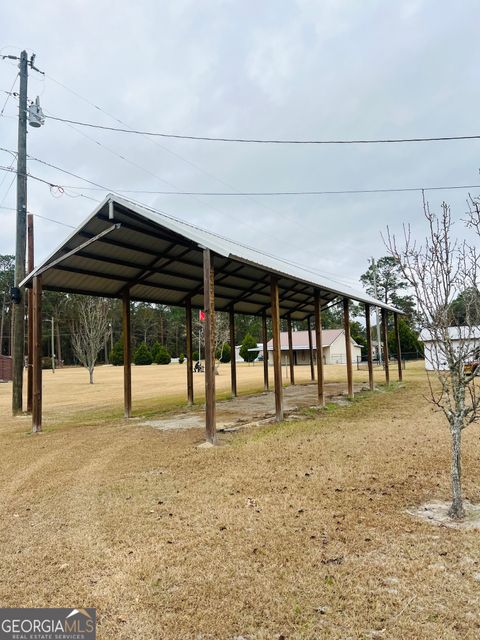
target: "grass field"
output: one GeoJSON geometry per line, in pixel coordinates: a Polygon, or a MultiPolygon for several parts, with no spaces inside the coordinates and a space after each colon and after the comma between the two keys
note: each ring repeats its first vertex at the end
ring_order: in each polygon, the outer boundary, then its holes
{"type": "MultiPolygon", "coordinates": [[[[407,367],[405,385],[360,395],[351,406],[305,412],[305,420],[243,431],[230,435],[225,445],[208,451],[196,448],[204,434],[198,430],[163,432],[121,419],[122,371],[111,367],[98,368],[93,389],[84,370],[45,372],[45,433],[29,435],[29,419],[9,417],[10,385],[0,385],[1,508],[0,551],[0,606],[96,606],[100,639],[274,639],[373,638],[472,639],[480,637],[480,532],[435,527],[412,518],[405,509],[428,500],[449,498],[449,435],[442,418],[424,398],[428,386],[420,364],[407,367]]],[[[134,369],[134,412],[150,414],[184,401],[184,369],[172,366],[134,369]]],[[[465,494],[471,501],[479,502],[480,447],[478,427],[465,431],[464,450],[465,494]]],[[[240,392],[261,388],[262,367],[240,367],[240,392]]],[[[228,367],[216,378],[220,394],[228,392],[228,367]]],[[[327,369],[330,381],[342,379],[344,367],[327,369]]],[[[308,370],[298,367],[298,375],[308,377],[308,370]]],[[[364,372],[355,374],[357,381],[365,380],[364,372]]],[[[196,378],[199,394],[203,377],[196,378]]]]}

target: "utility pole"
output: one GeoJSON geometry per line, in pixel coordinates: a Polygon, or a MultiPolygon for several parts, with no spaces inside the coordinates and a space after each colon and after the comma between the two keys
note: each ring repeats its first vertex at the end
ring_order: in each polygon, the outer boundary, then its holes
{"type": "Polygon", "coordinates": [[[25,336],[24,320],[25,316],[25,303],[24,292],[18,290],[18,285],[25,277],[26,247],[27,184],[26,148],[27,126],[27,94],[28,72],[28,57],[26,51],[22,51],[19,64],[19,77],[20,81],[19,100],[17,173],[17,202],[16,225],[16,245],[14,285],[16,289],[15,296],[16,304],[13,305],[13,343],[12,347],[13,371],[12,414],[16,415],[21,414],[23,407],[23,370],[24,366],[25,336]]]}
{"type": "MultiPolygon", "coordinates": [[[[26,266],[27,194],[27,138],[28,84],[28,66],[42,74],[38,68],[34,66],[35,54],[28,61],[28,54],[24,49],[19,57],[10,55],[1,56],[4,58],[19,60],[19,79],[20,83],[19,94],[18,138],[17,161],[17,190],[16,223],[16,243],[14,285],[12,292],[12,342],[11,352],[13,363],[12,410],[13,416],[22,413],[23,407],[23,375],[25,352],[25,301],[24,290],[20,290],[19,283],[25,278],[26,266]]],[[[32,126],[39,127],[44,122],[38,99],[35,106],[31,108],[30,119],[32,126]]]]}
{"type": "MultiPolygon", "coordinates": [[[[27,372],[27,412],[31,413],[32,409],[33,391],[33,332],[34,328],[33,315],[33,288],[30,288],[28,292],[28,349],[27,372]]],[[[27,233],[28,255],[28,272],[31,273],[34,268],[34,227],[33,214],[28,214],[27,219],[27,233]]]]}
{"type": "MultiPolygon", "coordinates": [[[[377,306],[375,307],[376,321],[377,345],[378,360],[380,365],[382,362],[381,334],[380,325],[379,310],[377,306]]],[[[377,280],[377,273],[375,260],[372,256],[371,263],[373,276],[374,294],[376,299],[378,299],[377,280]]]]}

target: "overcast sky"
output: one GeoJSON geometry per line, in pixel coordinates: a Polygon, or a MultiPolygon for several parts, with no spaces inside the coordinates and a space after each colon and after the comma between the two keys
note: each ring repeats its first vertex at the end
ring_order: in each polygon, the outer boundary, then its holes
{"type": "MultiPolygon", "coordinates": [[[[114,126],[116,117],[134,127],[156,131],[211,136],[303,139],[409,137],[478,134],[479,4],[475,1],[404,0],[399,2],[345,0],[249,1],[182,0],[160,1],[45,0],[41,2],[3,2],[0,11],[0,54],[18,54],[23,47],[37,55],[36,63],[47,75],[29,74],[29,98],[39,97],[46,114],[114,126]]],[[[365,189],[480,184],[478,156],[480,141],[360,146],[310,146],[250,145],[156,139],[85,129],[48,120],[42,129],[28,129],[28,153],[114,190],[241,191],[365,189]]],[[[318,270],[352,285],[366,269],[368,257],[385,254],[380,234],[389,225],[397,230],[406,221],[419,231],[422,220],[420,193],[387,194],[275,197],[201,197],[130,194],[132,198],[212,230],[318,270]]],[[[29,179],[28,207],[31,212],[77,226],[96,205],[83,195],[100,201],[108,191],[91,191],[86,183],[29,160],[29,172],[66,188],[63,195],[29,179]]],[[[0,253],[14,253],[15,193],[14,175],[0,173],[0,253]]],[[[36,264],[69,234],[67,228],[36,217],[36,264]]],[[[0,120],[0,145],[15,150],[18,102],[11,97],[0,120]]],[[[464,215],[467,191],[433,191],[427,197],[436,210],[443,199],[451,203],[456,219],[464,215]]],[[[10,90],[17,71],[14,61],[0,61],[0,90],[10,90]]],[[[13,157],[1,151],[0,164],[10,166],[13,157]]],[[[7,96],[1,93],[0,109],[7,96]]]]}

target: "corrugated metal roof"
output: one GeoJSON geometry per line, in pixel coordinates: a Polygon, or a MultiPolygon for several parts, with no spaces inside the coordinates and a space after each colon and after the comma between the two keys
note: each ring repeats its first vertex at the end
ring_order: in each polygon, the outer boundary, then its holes
{"type": "Polygon", "coordinates": [[[480,326],[452,326],[445,329],[440,327],[437,331],[437,335],[428,329],[422,329],[419,338],[420,341],[425,342],[433,342],[442,341],[442,337],[445,333],[453,341],[468,341],[480,339],[480,326]]]}
{"type": "Polygon", "coordinates": [[[281,258],[276,258],[236,242],[117,196],[109,195],[71,235],[20,284],[30,286],[34,275],[42,271],[42,281],[44,289],[120,298],[125,288],[129,288],[132,300],[181,306],[191,297],[193,307],[203,307],[203,249],[208,247],[215,255],[215,305],[218,310],[226,310],[233,305],[236,312],[254,315],[270,311],[270,276],[274,273],[279,279],[281,315],[290,315],[294,319],[303,319],[313,314],[313,289],[319,289],[322,307],[326,307],[340,296],[395,311],[399,310],[331,279],[320,276],[312,270],[296,266],[281,258]],[[119,227],[56,263],[51,264],[111,227],[115,223],[120,223],[119,227]]]}

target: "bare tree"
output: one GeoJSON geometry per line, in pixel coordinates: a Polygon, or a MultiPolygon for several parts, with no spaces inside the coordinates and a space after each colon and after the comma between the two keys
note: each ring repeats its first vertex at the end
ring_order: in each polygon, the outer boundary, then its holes
{"type": "MultiPolygon", "coordinates": [[[[215,356],[219,351],[222,355],[226,343],[229,342],[229,325],[228,314],[221,312],[215,312],[215,356]]],[[[199,346],[201,346],[203,353],[205,348],[204,335],[204,321],[194,318],[193,325],[193,330],[194,336],[199,336],[200,342],[199,346]]],[[[218,375],[218,365],[216,365],[216,375],[218,375]]],[[[234,353],[232,353],[232,357],[234,357],[234,353]]]]}
{"type": "MultiPolygon", "coordinates": [[[[222,357],[225,345],[229,340],[230,337],[229,332],[229,321],[228,314],[219,312],[216,312],[216,323],[215,346],[215,353],[220,353],[219,359],[222,357]]],[[[231,356],[234,357],[234,352],[231,356]]],[[[235,346],[233,345],[233,351],[235,346]]]]}
{"type": "MultiPolygon", "coordinates": [[[[475,295],[467,296],[462,326],[458,325],[452,312],[452,302],[461,294],[478,291],[479,256],[475,247],[469,244],[467,240],[455,238],[453,232],[453,223],[449,206],[443,202],[440,216],[431,212],[429,205],[424,200],[424,212],[427,223],[427,233],[422,245],[412,239],[410,227],[404,227],[404,236],[401,245],[389,230],[386,243],[391,255],[397,259],[403,274],[413,291],[422,328],[432,347],[426,355],[435,378],[429,374],[430,397],[435,406],[443,412],[449,424],[451,436],[451,471],[452,503],[448,514],[454,519],[461,519],[465,515],[462,494],[461,454],[462,430],[477,419],[480,402],[479,388],[475,381],[475,368],[472,364],[478,353],[479,328],[474,325],[478,315],[479,297],[475,295]]],[[[466,225],[475,226],[474,211],[466,225]]]]}
{"type": "Polygon", "coordinates": [[[109,332],[109,307],[108,302],[101,298],[91,297],[84,297],[80,300],[76,300],[72,323],[72,345],[76,356],[80,362],[89,372],[89,378],[90,384],[93,384],[93,376],[98,354],[105,342],[105,337],[109,332]]]}

